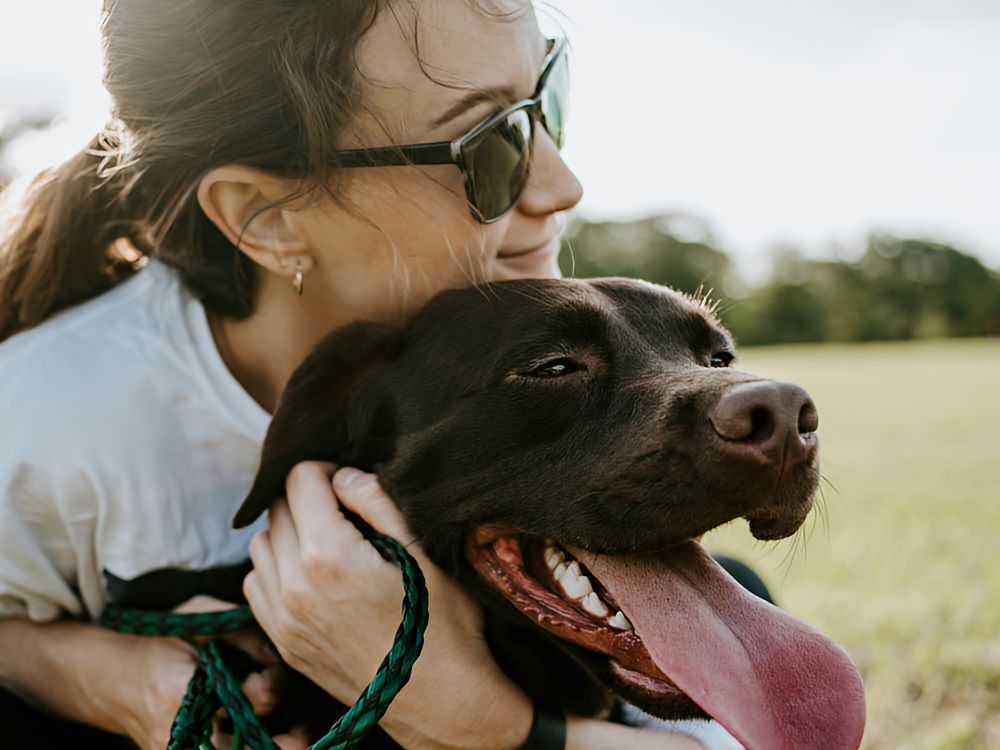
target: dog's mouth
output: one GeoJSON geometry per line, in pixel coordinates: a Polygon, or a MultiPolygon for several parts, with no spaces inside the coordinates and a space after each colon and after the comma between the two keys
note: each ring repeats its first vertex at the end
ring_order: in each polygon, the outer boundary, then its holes
{"type": "Polygon", "coordinates": [[[595,671],[641,708],[668,717],[705,713],[720,722],[749,749],[857,748],[863,732],[865,711],[862,681],[850,658],[832,641],[789,615],[743,590],[695,543],[689,542],[651,556],[597,554],[525,533],[482,527],[468,535],[466,556],[483,579],[540,628],[581,650],[604,665],[595,671]]]}
{"type": "Polygon", "coordinates": [[[487,581],[540,627],[563,640],[593,652],[609,657],[623,674],[633,675],[644,691],[656,696],[685,697],[682,691],[656,666],[628,618],[620,608],[611,593],[575,558],[556,542],[525,534],[499,535],[493,529],[480,529],[469,549],[469,560],[487,581]]]}

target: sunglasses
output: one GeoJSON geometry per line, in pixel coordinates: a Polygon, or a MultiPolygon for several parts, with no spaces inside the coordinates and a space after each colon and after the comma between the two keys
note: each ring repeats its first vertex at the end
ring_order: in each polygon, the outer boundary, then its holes
{"type": "Polygon", "coordinates": [[[513,103],[454,140],[411,145],[346,150],[335,152],[330,162],[331,167],[351,168],[385,166],[452,164],[458,165],[463,176],[467,197],[474,217],[481,223],[489,224],[498,220],[514,207],[528,183],[536,121],[543,126],[558,148],[562,148],[569,80],[567,40],[549,40],[549,50],[534,95],[530,98],[513,103]]]}

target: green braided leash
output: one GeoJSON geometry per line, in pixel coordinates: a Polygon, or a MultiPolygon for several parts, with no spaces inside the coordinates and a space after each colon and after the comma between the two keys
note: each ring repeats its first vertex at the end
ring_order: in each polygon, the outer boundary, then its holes
{"type": "MultiPolygon", "coordinates": [[[[401,568],[404,588],[402,620],[396,631],[391,649],[381,663],[373,679],[355,703],[310,750],[347,750],[356,746],[375,726],[409,678],[413,665],[421,651],[428,618],[428,600],[425,581],[418,565],[398,542],[375,531],[358,519],[353,519],[383,558],[401,568]]],[[[217,643],[209,640],[198,651],[198,663],[172,727],[168,750],[211,750],[212,718],[220,707],[225,708],[234,725],[234,749],[248,745],[252,750],[278,750],[276,746],[254,713],[238,682],[227,669],[217,643]]],[[[246,629],[255,623],[248,607],[210,613],[178,614],[133,610],[110,606],[102,613],[101,624],[122,633],[180,637],[215,636],[246,629]]]]}

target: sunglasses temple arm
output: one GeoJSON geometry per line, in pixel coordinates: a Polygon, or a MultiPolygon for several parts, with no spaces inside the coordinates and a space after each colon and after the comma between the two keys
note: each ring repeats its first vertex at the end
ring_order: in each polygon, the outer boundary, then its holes
{"type": "Polygon", "coordinates": [[[454,164],[456,160],[451,142],[438,142],[411,146],[348,150],[335,153],[328,163],[332,167],[348,168],[359,167],[419,165],[454,164]]]}

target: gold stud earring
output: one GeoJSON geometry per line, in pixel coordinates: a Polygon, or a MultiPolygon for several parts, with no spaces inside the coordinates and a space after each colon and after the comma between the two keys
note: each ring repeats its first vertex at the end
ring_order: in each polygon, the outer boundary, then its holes
{"type": "Polygon", "coordinates": [[[294,275],[292,282],[293,288],[297,296],[302,296],[303,292],[304,278],[304,274],[302,270],[297,270],[294,275]]]}

